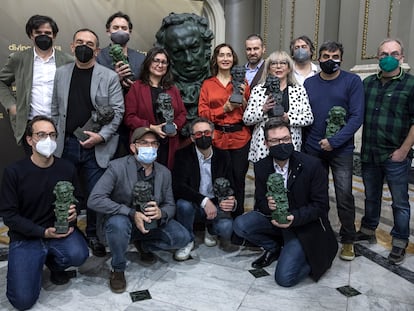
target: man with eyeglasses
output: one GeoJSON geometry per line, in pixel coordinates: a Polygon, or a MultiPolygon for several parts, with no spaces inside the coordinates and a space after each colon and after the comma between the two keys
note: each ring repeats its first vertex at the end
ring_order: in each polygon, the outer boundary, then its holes
{"type": "MultiPolygon", "coordinates": [[[[52,106],[52,117],[58,128],[57,148],[54,155],[70,160],[77,167],[81,175],[86,194],[89,194],[97,181],[102,175],[114,155],[118,145],[119,137],[117,130],[122,121],[124,110],[124,101],[121,87],[118,76],[115,72],[97,63],[96,59],[99,49],[99,39],[95,32],[89,29],[80,29],[75,32],[71,46],[72,52],[75,56],[75,62],[60,67],[56,72],[54,84],[52,106]],[[82,132],[88,137],[83,141],[74,135],[75,131],[82,128],[88,121],[94,112],[103,107],[114,111],[114,116],[107,124],[103,125],[97,133],[91,130],[82,132]]],[[[88,244],[95,256],[102,257],[106,255],[105,246],[97,239],[96,230],[96,215],[93,211],[87,210],[86,233],[88,244]]]]}
{"type": "Polygon", "coordinates": [[[230,239],[233,231],[232,226],[233,221],[230,213],[235,210],[237,204],[234,195],[230,196],[219,202],[214,192],[213,186],[216,179],[222,177],[230,181],[231,187],[234,187],[233,183],[231,163],[230,157],[227,151],[218,149],[212,146],[212,142],[214,130],[214,124],[210,121],[204,118],[195,118],[190,126],[192,144],[184,148],[177,151],[175,161],[173,172],[173,187],[175,199],[177,200],[177,208],[176,219],[190,232],[192,240],[183,248],[175,252],[175,259],[181,261],[188,259],[194,246],[194,236],[193,226],[195,221],[205,223],[206,225],[204,240],[204,244],[209,247],[217,245],[216,235],[220,237],[220,245],[223,250],[232,250],[230,243],[230,239]]]}
{"type": "Polygon", "coordinates": [[[362,124],[364,111],[364,94],[362,81],[358,75],[343,70],[340,66],[344,50],[342,44],[334,41],[327,41],[322,44],[319,50],[319,61],[321,72],[305,80],[304,85],[308,95],[314,118],[313,124],[309,127],[304,129],[304,142],[302,146],[304,152],[319,157],[323,162],[326,174],[331,170],[333,178],[338,216],[341,224],[339,234],[342,247],[339,256],[342,260],[352,261],[355,257],[354,247],[355,233],[355,202],[352,190],[354,139],[354,135],[362,124]],[[339,106],[346,110],[343,126],[333,136],[327,137],[326,131],[328,124],[327,120],[331,110],[335,106],[339,106]]]}
{"type": "Polygon", "coordinates": [[[89,255],[88,247],[82,233],[76,227],[76,220],[84,201],[79,186],[76,169],[69,161],[54,157],[53,153],[56,147],[57,130],[53,122],[49,117],[40,115],[33,118],[27,125],[25,137],[27,143],[32,149],[32,155],[9,166],[5,169],[0,190],[0,215],[9,229],[8,233],[10,240],[8,259],[7,284],[6,296],[14,307],[19,310],[28,310],[37,302],[41,288],[44,264],[50,269],[50,281],[56,285],[62,285],[68,283],[73,272],[64,270],[71,266],[80,266],[85,262],[89,255]],[[55,200],[54,189],[59,181],[67,181],[72,183],[75,189],[74,194],[79,203],[73,204],[69,207],[67,220],[70,224],[68,232],[63,234],[57,234],[54,225],[56,219],[54,211],[54,204],[55,200]]]}
{"type": "Polygon", "coordinates": [[[392,249],[388,257],[390,263],[398,265],[403,262],[410,235],[410,205],[408,191],[409,176],[413,154],[412,147],[414,143],[414,77],[404,72],[401,66],[404,60],[404,51],[402,42],[397,39],[389,38],[382,41],[378,47],[377,56],[379,60],[380,73],[369,76],[364,80],[365,98],[366,102],[365,117],[363,125],[361,157],[362,167],[362,175],[365,191],[365,213],[361,221],[361,227],[357,235],[357,240],[366,240],[370,243],[376,243],[375,231],[378,226],[380,219],[383,185],[385,177],[391,194],[394,225],[391,231],[392,241],[392,249]]]}
{"type": "Polygon", "coordinates": [[[26,154],[30,154],[32,148],[26,144],[26,140],[24,134],[26,128],[27,122],[37,115],[42,115],[51,116],[51,106],[53,86],[53,79],[55,74],[56,68],[73,61],[72,56],[57,49],[53,46],[59,29],[55,21],[51,17],[40,15],[34,15],[26,22],[26,34],[33,43],[33,48],[11,54],[3,68],[0,71],[0,101],[9,114],[11,124],[17,144],[23,144],[24,149],[26,154]],[[15,82],[16,90],[15,95],[11,86],[15,82]]]}
{"type": "Polygon", "coordinates": [[[157,152],[159,144],[156,132],[147,127],[140,127],[135,130],[131,136],[130,145],[131,154],[111,161],[106,171],[96,184],[88,200],[88,208],[98,212],[98,234],[101,241],[106,241],[112,254],[112,259],[111,263],[112,269],[109,280],[109,286],[114,293],[123,293],[126,288],[125,272],[127,263],[126,254],[131,240],[139,251],[141,261],[152,263],[156,260],[153,251],[162,250],[175,250],[183,247],[190,242],[190,234],[183,226],[174,219],[176,209],[172,190],[171,173],[166,167],[156,162],[157,152]],[[148,202],[144,212],[136,210],[133,206],[132,194],[137,181],[145,181],[151,184],[153,200],[148,202]],[[145,223],[157,222],[156,228],[146,230],[145,223]]]}
{"type": "Polygon", "coordinates": [[[323,167],[319,159],[294,150],[289,124],[283,121],[270,119],[265,125],[264,132],[266,145],[269,149],[270,155],[256,163],[254,168],[255,178],[255,201],[254,210],[238,217],[234,220],[233,229],[237,235],[264,249],[264,253],[252,263],[252,267],[257,269],[269,266],[273,261],[278,260],[275,271],[275,280],[278,285],[286,287],[294,286],[309,275],[316,281],[329,269],[336,254],[338,247],[336,239],[328,219],[329,202],[328,191],[328,178],[326,174],[321,174],[323,167]],[[285,217],[287,223],[283,224],[273,220],[271,215],[278,207],[274,198],[268,195],[268,177],[275,172],[282,175],[287,193],[290,216],[285,217]]]}

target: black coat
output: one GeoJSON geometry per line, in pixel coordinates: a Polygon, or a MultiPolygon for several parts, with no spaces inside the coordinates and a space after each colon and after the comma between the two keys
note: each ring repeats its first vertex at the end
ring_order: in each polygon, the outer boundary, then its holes
{"type": "MultiPolygon", "coordinates": [[[[200,179],[200,168],[194,143],[193,143],[188,146],[177,151],[175,155],[175,164],[172,172],[173,180],[173,189],[175,200],[183,199],[200,205],[205,196],[199,193],[200,179]]],[[[234,191],[231,161],[229,153],[227,151],[218,149],[213,146],[213,155],[211,161],[211,168],[212,182],[219,177],[223,177],[228,179],[234,191]]],[[[212,200],[216,205],[217,203],[216,197],[212,200]]]]}
{"type": "MultiPolygon", "coordinates": [[[[328,219],[329,203],[328,188],[328,177],[324,168],[320,160],[306,154],[295,151],[289,161],[289,175],[287,184],[289,205],[289,211],[294,216],[294,220],[291,226],[287,230],[292,230],[297,236],[300,241],[306,255],[307,260],[311,268],[310,276],[316,281],[329,269],[336,254],[338,249],[338,245],[334,234],[328,219]]],[[[255,164],[255,210],[262,212],[266,215],[270,215],[271,211],[268,207],[266,194],[267,190],[266,183],[269,175],[275,172],[272,157],[268,156],[255,164]]]]}

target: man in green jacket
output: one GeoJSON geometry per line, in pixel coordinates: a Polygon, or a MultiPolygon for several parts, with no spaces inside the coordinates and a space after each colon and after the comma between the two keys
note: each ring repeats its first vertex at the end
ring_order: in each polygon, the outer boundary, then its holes
{"type": "Polygon", "coordinates": [[[58,27],[55,21],[48,16],[34,15],[26,22],[26,33],[33,42],[33,48],[18,52],[12,53],[4,66],[0,71],[0,102],[8,112],[16,141],[18,144],[23,143],[26,153],[31,153],[31,150],[22,138],[28,121],[37,115],[45,115],[51,118],[51,104],[53,88],[54,75],[57,67],[73,61],[73,57],[69,54],[57,50],[53,47],[58,31],[58,27]],[[15,94],[11,87],[15,82],[16,90],[15,94]]]}

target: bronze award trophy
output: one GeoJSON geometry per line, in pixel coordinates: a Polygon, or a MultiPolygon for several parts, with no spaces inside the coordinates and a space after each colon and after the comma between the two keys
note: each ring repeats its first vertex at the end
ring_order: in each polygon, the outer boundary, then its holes
{"type": "MultiPolygon", "coordinates": [[[[110,46],[109,55],[111,56],[112,60],[112,65],[115,67],[118,62],[121,61],[122,61],[123,64],[129,64],[128,60],[124,53],[123,54],[123,49],[121,45],[117,44],[113,44],[110,46]]],[[[136,79],[131,71],[131,74],[124,78],[132,80],[133,81],[136,79]]]]}
{"type": "Polygon", "coordinates": [[[110,123],[114,117],[115,113],[112,107],[108,105],[104,105],[102,106],[97,106],[96,111],[92,111],[90,119],[88,120],[82,128],[78,127],[73,134],[81,141],[85,141],[90,137],[83,131],[91,131],[96,133],[105,125],[110,123]]]}
{"type": "Polygon", "coordinates": [[[335,135],[346,123],[345,119],[346,115],[346,109],[341,106],[333,106],[330,110],[328,116],[329,116],[327,120],[326,119],[327,124],[326,131],[326,138],[329,138],[335,135]]]}
{"type": "Polygon", "coordinates": [[[238,104],[242,105],[243,96],[241,92],[241,85],[245,83],[245,73],[246,71],[244,66],[236,65],[232,67],[231,71],[233,90],[233,92],[229,100],[231,103],[238,104]]]}
{"type": "MultiPolygon", "coordinates": [[[[146,181],[137,181],[134,186],[132,196],[132,207],[137,211],[144,213],[149,201],[153,201],[154,199],[152,194],[153,192],[153,188],[152,184],[146,181]]],[[[146,230],[150,230],[156,228],[157,228],[157,220],[153,220],[149,223],[144,221],[144,226],[146,230]]]]}
{"type": "Polygon", "coordinates": [[[64,234],[68,232],[69,228],[68,215],[69,217],[69,209],[70,205],[78,203],[78,201],[75,197],[73,193],[74,187],[71,182],[67,181],[58,181],[55,186],[53,192],[55,194],[56,200],[54,203],[55,207],[54,211],[56,217],[56,221],[54,225],[56,230],[55,233],[60,234],[64,234]]]}
{"type": "Polygon", "coordinates": [[[162,127],[162,130],[165,134],[170,135],[175,135],[177,131],[175,126],[173,122],[174,120],[174,110],[172,106],[171,100],[171,96],[169,94],[165,93],[161,93],[158,95],[157,102],[158,106],[157,111],[161,113],[161,114],[165,120],[166,124],[162,127]]]}
{"type": "Polygon", "coordinates": [[[272,219],[277,221],[280,224],[284,224],[288,223],[287,216],[290,214],[288,209],[289,205],[287,194],[287,190],[284,185],[284,179],[282,175],[278,173],[273,173],[269,175],[267,182],[267,191],[266,196],[271,196],[275,200],[276,204],[276,209],[272,211],[272,219]]]}
{"type": "MultiPolygon", "coordinates": [[[[215,179],[213,186],[214,195],[218,200],[219,205],[221,201],[225,200],[229,197],[234,195],[234,192],[230,185],[230,181],[224,177],[220,177],[215,179]]],[[[231,212],[225,211],[224,211],[220,208],[218,208],[217,213],[217,217],[220,218],[231,218],[231,212]]]]}
{"type": "Polygon", "coordinates": [[[268,114],[269,118],[276,117],[282,117],[284,113],[284,109],[281,103],[282,103],[283,99],[283,93],[280,89],[280,81],[278,77],[272,75],[268,75],[265,82],[264,86],[266,89],[265,94],[270,96],[274,99],[275,105],[272,109],[268,111],[268,114]]]}

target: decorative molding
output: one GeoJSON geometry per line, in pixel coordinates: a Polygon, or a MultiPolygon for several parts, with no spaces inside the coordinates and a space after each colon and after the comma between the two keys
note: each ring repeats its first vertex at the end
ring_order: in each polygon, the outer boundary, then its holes
{"type": "Polygon", "coordinates": [[[225,23],[224,10],[219,0],[205,0],[203,6],[202,15],[207,18],[210,28],[213,32],[215,36],[212,42],[213,47],[220,43],[225,42],[225,23]]]}
{"type": "MultiPolygon", "coordinates": [[[[363,25],[362,38],[361,59],[362,60],[376,59],[376,55],[368,55],[367,52],[367,40],[368,34],[369,16],[370,0],[365,0],[364,13],[363,25]]],[[[392,15],[394,0],[390,0],[389,3],[388,16],[387,29],[387,33],[386,37],[390,37],[392,29],[392,15]]]]}
{"type": "Polygon", "coordinates": [[[320,17],[320,4],[321,6],[320,0],[316,0],[315,11],[315,15],[314,34],[314,42],[315,52],[313,57],[315,61],[317,57],[317,52],[319,48],[319,35],[320,17]]]}
{"type": "Polygon", "coordinates": [[[265,47],[267,44],[268,37],[269,19],[270,10],[269,9],[269,0],[265,0],[264,3],[264,14],[263,33],[263,43],[265,47]]]}
{"type": "Polygon", "coordinates": [[[280,27],[279,40],[279,49],[283,49],[282,48],[284,45],[284,26],[285,22],[284,5],[285,0],[281,0],[280,13],[280,24],[279,29],[280,27]]]}
{"type": "Polygon", "coordinates": [[[294,38],[294,30],[295,24],[294,26],[295,21],[295,17],[296,1],[294,0],[292,0],[291,13],[291,27],[290,40],[293,40],[294,38]]]}

